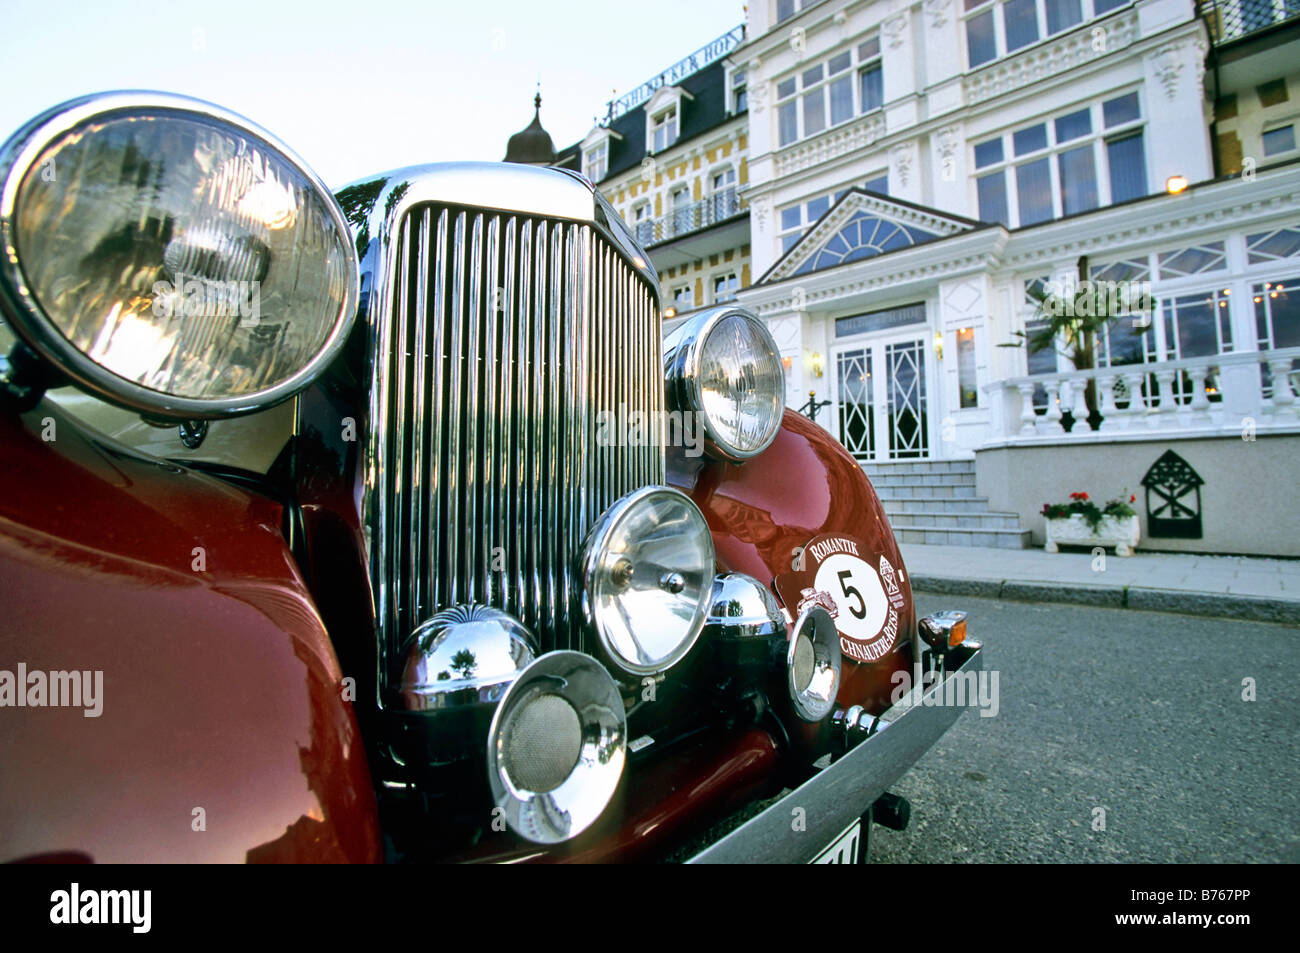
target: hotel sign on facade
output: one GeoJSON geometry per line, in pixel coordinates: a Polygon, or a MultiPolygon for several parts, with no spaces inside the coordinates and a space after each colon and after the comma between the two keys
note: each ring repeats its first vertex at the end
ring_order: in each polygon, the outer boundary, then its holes
{"type": "Polygon", "coordinates": [[[745,40],[745,25],[740,25],[680,60],[656,76],[620,97],[607,103],[607,113],[601,124],[605,126],[623,114],[649,100],[657,90],[666,85],[674,85],[690,75],[727,55],[745,40]]]}

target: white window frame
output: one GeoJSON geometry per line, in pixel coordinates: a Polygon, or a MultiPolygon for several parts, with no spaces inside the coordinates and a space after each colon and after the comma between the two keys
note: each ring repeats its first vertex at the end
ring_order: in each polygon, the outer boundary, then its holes
{"type": "MultiPolygon", "coordinates": [[[[777,97],[773,111],[774,133],[773,140],[779,150],[851,122],[864,114],[861,92],[862,74],[868,70],[880,66],[882,61],[879,34],[872,34],[855,40],[851,43],[814,62],[801,63],[799,67],[777,80],[773,87],[777,97]],[[830,100],[830,86],[842,80],[847,80],[850,86],[851,106],[848,117],[832,123],[830,100]],[[788,142],[781,143],[780,115],[782,106],[795,103],[795,137],[788,142]],[[809,134],[806,110],[808,96],[820,94],[822,126],[809,134]],[[833,74],[829,71],[831,63],[848,53],[848,65],[833,74]],[[790,95],[780,96],[780,86],[794,80],[790,95]],[[820,70],[819,78],[808,81],[808,74],[820,70]],[[874,47],[874,51],[863,53],[870,47],[874,47]]],[[[867,111],[873,112],[883,108],[883,104],[867,111]]]]}
{"type": "Polygon", "coordinates": [[[600,182],[608,172],[609,141],[607,139],[584,151],[583,160],[584,175],[594,183],[600,182]]]}
{"type": "Polygon", "coordinates": [[[739,290],[739,279],[738,274],[734,268],[728,270],[717,272],[710,275],[710,282],[709,286],[714,305],[734,301],[739,290]],[[734,286],[728,296],[718,297],[716,284],[719,280],[733,282],[734,286]]]}
{"type": "Polygon", "coordinates": [[[1099,209],[1113,205],[1107,142],[1123,138],[1136,131],[1143,131],[1143,160],[1146,165],[1148,192],[1151,184],[1149,161],[1150,144],[1146,136],[1147,112],[1140,90],[1129,89],[1106,94],[1092,102],[1054,110],[1029,122],[1022,122],[997,134],[973,137],[968,143],[970,202],[979,215],[979,180],[994,174],[1002,175],[1010,229],[1021,227],[1016,168],[1046,157],[1049,161],[1052,213],[1044,222],[1064,218],[1064,202],[1061,192],[1060,155],[1090,143],[1092,147],[1093,163],[1099,209]],[[1127,96],[1138,92],[1139,116],[1105,128],[1103,108],[1105,103],[1127,96]],[[1056,119],[1084,110],[1089,110],[1090,132],[1084,136],[1057,142],[1056,119]],[[1020,155],[1015,155],[1013,135],[1039,125],[1046,126],[1048,146],[1020,155]],[[1004,152],[1001,161],[981,167],[976,166],[974,149],[1000,137],[1004,152]]]}
{"type": "MultiPolygon", "coordinates": [[[[1038,33],[1037,39],[1008,52],[1005,25],[1005,12],[1001,9],[1008,0],[987,0],[979,5],[961,11],[960,43],[962,48],[962,56],[968,72],[984,68],[1010,55],[1017,55],[1032,49],[1044,42],[1064,35],[1102,17],[1110,16],[1122,10],[1128,3],[1097,14],[1094,0],[1080,0],[1081,20],[1077,23],[1050,34],[1046,32],[1048,24],[1045,0],[1035,0],[1035,20],[1038,33]],[[993,9],[994,57],[976,65],[970,62],[970,48],[967,22],[993,9]]],[[[964,7],[966,0],[955,0],[964,7]]]]}
{"type": "Polygon", "coordinates": [[[787,22],[795,18],[802,12],[821,2],[821,0],[790,0],[792,10],[790,14],[783,18],[780,15],[778,0],[772,0],[772,17],[771,22],[774,26],[778,24],[787,22]]]}
{"type": "Polygon", "coordinates": [[[674,146],[680,137],[680,116],[679,103],[673,103],[649,117],[650,133],[648,140],[648,152],[656,155],[674,146]],[[658,133],[661,128],[665,131],[665,143],[661,146],[658,141],[658,133]]]}
{"type": "Polygon", "coordinates": [[[747,110],[747,67],[743,65],[728,68],[726,76],[727,104],[726,112],[730,115],[737,115],[747,110]],[[737,104],[737,97],[740,93],[746,96],[746,105],[744,109],[739,108],[737,104]]]}
{"type": "Polygon", "coordinates": [[[1260,150],[1263,157],[1271,161],[1279,157],[1290,157],[1300,151],[1300,124],[1294,116],[1284,120],[1274,121],[1265,125],[1260,134],[1260,150]],[[1266,153],[1264,146],[1264,137],[1267,133],[1290,127],[1292,134],[1292,146],[1288,149],[1281,150],[1273,153],[1266,153]]]}

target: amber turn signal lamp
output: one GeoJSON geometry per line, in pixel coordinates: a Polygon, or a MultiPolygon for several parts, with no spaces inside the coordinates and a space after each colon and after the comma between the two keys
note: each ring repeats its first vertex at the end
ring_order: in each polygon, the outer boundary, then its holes
{"type": "Polygon", "coordinates": [[[966,620],[963,619],[952,627],[949,632],[948,639],[948,643],[949,647],[955,647],[960,644],[965,640],[966,630],[966,620]]]}
{"type": "Polygon", "coordinates": [[[921,637],[932,649],[941,654],[961,644],[966,639],[966,626],[967,614],[961,611],[947,610],[930,615],[918,620],[918,632],[921,637]]]}

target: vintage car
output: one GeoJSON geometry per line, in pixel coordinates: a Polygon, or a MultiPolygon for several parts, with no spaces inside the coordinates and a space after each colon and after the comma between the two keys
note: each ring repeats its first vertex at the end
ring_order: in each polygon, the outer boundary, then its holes
{"type": "Polygon", "coordinates": [[[0,151],[1,477],[0,503],[0,859],[86,861],[862,861],[872,821],[904,827],[908,804],[887,790],[960,714],[938,694],[981,664],[960,612],[916,619],[909,578],[884,512],[860,466],[820,426],[784,408],[783,365],[765,324],[736,306],[701,311],[663,341],[658,277],[626,227],[586,179],[563,170],[491,163],[429,165],[379,175],[331,194],[305,164],[265,131],[215,106],[167,94],[124,92],[86,97],[55,107],[18,130],[0,151]]]}

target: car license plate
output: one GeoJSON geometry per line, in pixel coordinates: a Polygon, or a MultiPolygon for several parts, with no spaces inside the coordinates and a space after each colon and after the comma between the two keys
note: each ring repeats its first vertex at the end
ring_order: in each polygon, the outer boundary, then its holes
{"type": "Polygon", "coordinates": [[[820,854],[811,862],[815,864],[857,864],[859,860],[859,854],[861,846],[861,820],[857,819],[847,828],[820,854]]]}

